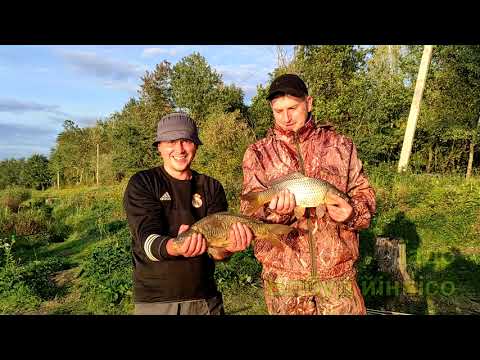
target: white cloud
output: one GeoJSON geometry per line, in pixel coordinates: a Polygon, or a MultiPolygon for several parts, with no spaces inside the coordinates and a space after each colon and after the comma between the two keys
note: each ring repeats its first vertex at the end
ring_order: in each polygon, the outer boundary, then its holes
{"type": "Polygon", "coordinates": [[[59,110],[60,106],[56,105],[41,104],[34,102],[14,99],[0,98],[0,112],[18,113],[33,112],[43,112],[50,113],[62,116],[67,116],[68,114],[59,110]]]}
{"type": "Polygon", "coordinates": [[[216,71],[222,74],[223,81],[227,84],[234,84],[239,87],[244,91],[246,104],[248,104],[253,96],[256,95],[257,85],[265,85],[268,78],[268,72],[272,71],[272,69],[256,64],[240,64],[238,65],[220,65],[215,67],[216,71]]]}
{"type": "Polygon", "coordinates": [[[222,74],[224,82],[230,82],[230,81],[238,83],[250,82],[261,82],[266,76],[271,69],[266,68],[260,66],[256,64],[242,64],[238,65],[224,65],[216,66],[215,69],[222,74]]]}
{"type": "Polygon", "coordinates": [[[176,56],[177,54],[177,50],[172,48],[163,48],[156,47],[152,48],[145,48],[142,53],[142,57],[146,57],[147,58],[162,55],[176,56]]]}
{"type": "Polygon", "coordinates": [[[119,90],[123,91],[124,90],[128,91],[131,95],[137,95],[137,92],[139,88],[139,84],[134,84],[128,81],[117,81],[107,80],[103,82],[103,86],[109,89],[115,90],[119,90]]]}
{"type": "Polygon", "coordinates": [[[106,58],[99,56],[94,52],[78,51],[62,51],[61,54],[64,58],[75,70],[84,74],[104,79],[113,80],[125,80],[131,78],[139,78],[144,73],[147,68],[144,64],[135,64],[106,58]]]}
{"type": "Polygon", "coordinates": [[[55,141],[57,130],[38,125],[37,126],[22,124],[6,124],[0,121],[0,133],[2,133],[2,137],[0,139],[0,160],[10,158],[30,157],[34,153],[39,153],[48,155],[50,148],[47,144],[53,144],[55,141]]]}

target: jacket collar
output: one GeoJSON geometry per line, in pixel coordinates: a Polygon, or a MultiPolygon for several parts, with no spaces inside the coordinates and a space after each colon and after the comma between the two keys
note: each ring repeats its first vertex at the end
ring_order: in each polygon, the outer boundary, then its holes
{"type": "MultiPolygon", "coordinates": [[[[287,142],[293,142],[295,138],[295,131],[288,131],[281,128],[275,124],[275,125],[267,131],[267,136],[273,136],[287,142]]],[[[305,141],[316,128],[315,122],[312,114],[308,119],[305,123],[304,126],[299,129],[296,133],[300,142],[305,141]]]]}

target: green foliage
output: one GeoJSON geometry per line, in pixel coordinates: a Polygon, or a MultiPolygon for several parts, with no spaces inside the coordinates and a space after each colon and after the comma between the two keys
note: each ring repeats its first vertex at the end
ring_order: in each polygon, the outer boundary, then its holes
{"type": "Polygon", "coordinates": [[[25,165],[25,159],[9,159],[0,161],[0,191],[10,186],[22,186],[25,182],[23,178],[24,173],[23,169],[25,165]]]}
{"type": "Polygon", "coordinates": [[[261,85],[257,85],[257,94],[252,98],[252,102],[249,108],[248,119],[249,125],[253,128],[255,132],[255,136],[257,140],[263,138],[266,134],[268,129],[273,126],[274,122],[271,108],[269,103],[266,99],[268,92],[268,87],[262,87],[261,85]]]}
{"type": "Polygon", "coordinates": [[[15,234],[18,236],[25,236],[34,235],[39,233],[46,232],[49,224],[48,217],[42,210],[38,209],[28,209],[11,215],[5,218],[6,223],[4,224],[2,232],[6,234],[9,234],[8,228],[11,228],[10,232],[15,234]]]}
{"type": "Polygon", "coordinates": [[[220,85],[222,84],[220,75],[208,65],[204,57],[197,52],[182,59],[173,67],[173,71],[171,77],[171,83],[174,101],[178,107],[189,111],[190,115],[201,125],[202,120],[208,113],[209,107],[216,102],[220,85]]]}
{"type": "Polygon", "coordinates": [[[22,264],[15,257],[12,250],[16,242],[14,237],[1,239],[0,244],[1,267],[0,268],[0,313],[14,313],[34,310],[40,305],[42,301],[49,300],[59,294],[60,290],[53,281],[52,277],[55,273],[69,267],[68,261],[62,258],[47,258],[40,261],[34,261],[27,264],[22,264]]]}
{"type": "Polygon", "coordinates": [[[260,282],[261,266],[255,258],[253,254],[253,250],[251,246],[245,251],[233,254],[228,260],[216,263],[215,275],[215,279],[220,290],[221,291],[227,291],[239,286],[243,287],[248,286],[257,287],[261,286],[260,282]]]}
{"type": "Polygon", "coordinates": [[[198,171],[213,177],[221,182],[226,191],[227,199],[232,209],[239,205],[238,197],[241,191],[242,179],[242,169],[241,167],[243,156],[247,146],[254,140],[254,135],[244,119],[240,115],[239,110],[232,113],[226,114],[220,112],[211,114],[207,117],[200,133],[200,137],[204,145],[200,146],[193,165],[198,171]]]}
{"type": "Polygon", "coordinates": [[[301,51],[298,51],[294,62],[299,75],[303,78],[309,90],[309,94],[314,97],[315,103],[313,114],[319,119],[335,119],[336,122],[345,116],[346,106],[350,99],[345,96],[345,90],[363,64],[364,58],[363,51],[353,46],[347,45],[324,45],[322,46],[303,46],[301,51]]]}
{"type": "MultiPolygon", "coordinates": [[[[132,267],[130,239],[127,231],[123,234],[96,246],[85,260],[83,264],[83,291],[87,296],[95,298],[107,312],[115,311],[115,306],[124,305],[132,301],[132,267]]],[[[98,303],[95,307],[98,307],[98,303]]]]}
{"type": "Polygon", "coordinates": [[[23,177],[25,186],[27,186],[39,190],[43,190],[51,184],[52,175],[49,168],[49,162],[47,157],[38,154],[34,154],[27,160],[23,169],[24,173],[23,177]]]}
{"type": "Polygon", "coordinates": [[[14,212],[17,212],[19,208],[21,203],[31,197],[31,191],[24,188],[15,186],[16,187],[10,187],[0,193],[0,206],[5,209],[8,209],[14,212]]]}

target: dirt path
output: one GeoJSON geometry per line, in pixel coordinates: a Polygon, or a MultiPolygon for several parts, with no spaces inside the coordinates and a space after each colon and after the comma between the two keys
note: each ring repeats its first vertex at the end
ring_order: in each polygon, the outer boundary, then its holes
{"type": "Polygon", "coordinates": [[[43,302],[40,307],[34,314],[42,315],[55,314],[70,314],[74,312],[77,305],[81,298],[80,294],[75,285],[78,285],[78,278],[80,271],[80,267],[76,267],[55,273],[51,278],[59,289],[59,296],[54,298],[54,299],[43,302]]]}

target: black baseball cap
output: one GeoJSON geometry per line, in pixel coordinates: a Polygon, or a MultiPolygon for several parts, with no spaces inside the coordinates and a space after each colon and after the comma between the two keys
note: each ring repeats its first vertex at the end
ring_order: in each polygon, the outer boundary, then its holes
{"type": "Polygon", "coordinates": [[[157,136],[153,145],[155,148],[160,141],[171,141],[181,139],[187,139],[198,145],[202,144],[198,136],[198,129],[193,119],[186,114],[181,112],[175,112],[162,117],[159,121],[157,127],[157,136]]]}
{"type": "Polygon", "coordinates": [[[298,76],[294,74],[285,74],[279,76],[274,80],[270,86],[268,95],[266,99],[270,101],[277,96],[282,94],[286,94],[298,97],[303,97],[308,95],[308,90],[305,84],[302,79],[298,76]]]}

